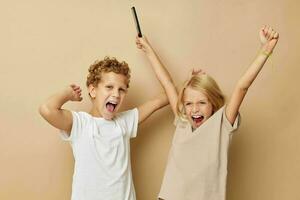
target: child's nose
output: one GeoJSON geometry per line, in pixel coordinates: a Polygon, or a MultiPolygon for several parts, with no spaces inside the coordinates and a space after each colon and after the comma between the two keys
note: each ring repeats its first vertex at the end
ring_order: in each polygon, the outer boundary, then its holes
{"type": "Polygon", "coordinates": [[[192,111],[195,113],[195,112],[199,111],[199,106],[197,105],[193,105],[192,111]]]}
{"type": "Polygon", "coordinates": [[[120,94],[119,90],[114,90],[113,93],[114,98],[115,97],[119,97],[120,95],[120,94]]]}

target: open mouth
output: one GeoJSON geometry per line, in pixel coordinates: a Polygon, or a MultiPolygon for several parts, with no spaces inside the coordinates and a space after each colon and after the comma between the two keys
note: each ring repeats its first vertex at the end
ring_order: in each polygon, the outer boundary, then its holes
{"type": "Polygon", "coordinates": [[[117,103],[113,102],[107,102],[106,105],[106,109],[110,112],[114,112],[115,108],[117,107],[117,103]]]}
{"type": "Polygon", "coordinates": [[[192,118],[193,122],[195,122],[197,124],[201,123],[204,119],[204,116],[200,115],[193,115],[192,118]]]}

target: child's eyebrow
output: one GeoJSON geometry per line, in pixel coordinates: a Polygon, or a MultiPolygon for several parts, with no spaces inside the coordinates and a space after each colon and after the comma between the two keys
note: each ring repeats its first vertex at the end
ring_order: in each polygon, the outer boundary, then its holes
{"type": "MultiPolygon", "coordinates": [[[[201,100],[197,100],[196,102],[207,101],[209,100],[206,99],[199,99],[201,100]]],[[[184,103],[188,102],[192,102],[194,101],[189,101],[185,100],[187,101],[183,101],[184,103]]]]}

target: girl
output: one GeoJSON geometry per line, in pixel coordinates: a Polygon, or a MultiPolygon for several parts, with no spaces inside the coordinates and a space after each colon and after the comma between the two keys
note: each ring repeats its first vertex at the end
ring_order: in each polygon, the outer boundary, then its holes
{"type": "Polygon", "coordinates": [[[163,181],[159,195],[159,199],[172,200],[225,200],[226,196],[227,161],[228,149],[233,132],[239,127],[239,108],[250,86],[255,79],[275,47],[279,38],[279,34],[270,27],[265,26],[259,32],[261,44],[258,54],[255,59],[246,72],[237,83],[228,103],[225,104],[225,98],[214,79],[208,75],[199,71],[193,71],[178,94],[174,84],[170,75],[145,37],[141,38],[137,37],[136,42],[138,48],[144,51],[168,97],[172,109],[175,116],[175,122],[176,128],[175,133],[170,151],[163,181]]]}

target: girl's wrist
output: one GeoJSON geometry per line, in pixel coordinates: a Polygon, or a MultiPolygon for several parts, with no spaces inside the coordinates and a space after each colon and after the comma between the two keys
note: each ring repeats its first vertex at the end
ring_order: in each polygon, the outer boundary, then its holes
{"type": "Polygon", "coordinates": [[[269,51],[262,50],[260,53],[260,54],[265,56],[268,57],[273,53],[271,52],[267,52],[269,51]]]}
{"type": "Polygon", "coordinates": [[[259,52],[260,55],[265,55],[263,56],[269,57],[272,53],[273,52],[271,49],[271,51],[264,48],[261,48],[259,52]]]}

